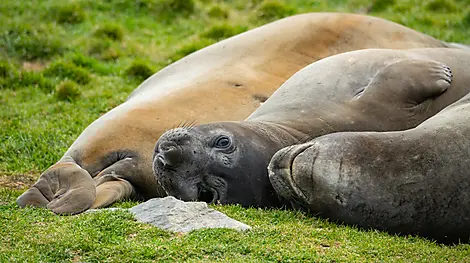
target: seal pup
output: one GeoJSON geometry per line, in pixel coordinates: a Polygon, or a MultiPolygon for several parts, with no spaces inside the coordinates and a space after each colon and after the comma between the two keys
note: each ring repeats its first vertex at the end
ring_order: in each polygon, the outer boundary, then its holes
{"type": "Polygon", "coordinates": [[[104,207],[118,200],[127,199],[142,200],[165,195],[152,174],[152,154],[155,143],[162,133],[184,121],[203,123],[226,120],[243,120],[249,115],[286,80],[298,70],[319,59],[342,52],[367,48],[393,48],[400,49],[424,47],[448,47],[446,43],[392,22],[368,16],[334,13],[312,13],[285,18],[220,42],[194,53],[168,66],[151,77],[136,89],[126,101],[99,118],[87,127],[58,162],[45,171],[34,186],[17,199],[18,206],[45,206],[58,214],[75,214],[91,208],[104,207]]]}
{"type": "Polygon", "coordinates": [[[399,234],[416,234],[446,243],[463,241],[468,243],[470,236],[470,150],[470,94],[467,95],[416,127],[405,131],[383,132],[340,132],[319,137],[307,143],[288,147],[277,152],[273,157],[268,167],[270,180],[277,193],[282,197],[313,213],[331,220],[366,228],[373,228],[399,234]]]}
{"type": "Polygon", "coordinates": [[[289,204],[280,199],[269,181],[267,167],[272,156],[280,149],[304,140],[339,131],[380,131],[403,130],[415,127],[470,91],[470,75],[467,71],[470,66],[470,52],[447,49],[421,49],[405,51],[377,49],[370,49],[339,54],[316,62],[301,70],[284,83],[266,102],[244,121],[213,123],[171,130],[162,135],[156,144],[153,165],[157,179],[169,195],[185,200],[200,200],[208,202],[235,203],[247,206],[275,207],[289,204]]]}

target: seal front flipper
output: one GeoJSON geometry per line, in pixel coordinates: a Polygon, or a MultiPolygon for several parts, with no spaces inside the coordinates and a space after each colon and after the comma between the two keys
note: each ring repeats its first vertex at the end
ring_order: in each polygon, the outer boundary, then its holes
{"type": "Polygon", "coordinates": [[[96,191],[96,198],[91,208],[101,208],[110,205],[116,201],[135,198],[137,195],[133,185],[126,178],[126,172],[133,171],[132,168],[136,166],[134,158],[126,158],[117,162],[103,170],[95,177],[96,191]]]}
{"type": "Polygon", "coordinates": [[[417,105],[431,98],[438,96],[450,88],[452,80],[452,73],[449,67],[442,63],[431,60],[419,60],[405,59],[388,65],[379,71],[377,73],[365,89],[358,97],[378,96],[382,97],[386,101],[401,102],[405,103],[408,107],[417,105]]]}
{"type": "Polygon", "coordinates": [[[89,173],[73,162],[59,162],[45,171],[34,185],[17,199],[17,204],[21,207],[29,206],[46,207],[57,214],[76,214],[84,211],[92,205],[96,196],[96,191],[95,184],[89,173]]]}
{"type": "Polygon", "coordinates": [[[114,175],[108,175],[100,178],[96,188],[97,194],[95,201],[91,207],[91,209],[107,207],[117,201],[121,200],[130,199],[135,193],[134,188],[131,183],[124,179],[118,177],[114,175]]]}

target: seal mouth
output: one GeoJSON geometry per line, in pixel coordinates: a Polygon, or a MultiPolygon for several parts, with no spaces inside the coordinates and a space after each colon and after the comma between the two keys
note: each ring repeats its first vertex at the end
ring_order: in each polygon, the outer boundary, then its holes
{"type": "Polygon", "coordinates": [[[211,187],[209,187],[201,183],[201,184],[198,185],[198,200],[203,201],[207,203],[215,204],[219,198],[219,195],[216,189],[211,187]]]}

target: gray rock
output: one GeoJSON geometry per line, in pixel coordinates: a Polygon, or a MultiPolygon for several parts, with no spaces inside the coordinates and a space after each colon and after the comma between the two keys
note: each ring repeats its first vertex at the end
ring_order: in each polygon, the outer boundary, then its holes
{"type": "Polygon", "coordinates": [[[155,198],[131,208],[128,210],[134,214],[138,221],[151,224],[162,229],[175,232],[188,232],[196,229],[205,228],[230,228],[243,231],[251,228],[250,226],[235,220],[218,211],[209,208],[205,202],[185,202],[170,196],[163,198],[155,198]]]}

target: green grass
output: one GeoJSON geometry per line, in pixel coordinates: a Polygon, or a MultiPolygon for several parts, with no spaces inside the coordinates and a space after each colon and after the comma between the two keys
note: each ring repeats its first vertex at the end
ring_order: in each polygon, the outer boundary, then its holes
{"type": "MultiPolygon", "coordinates": [[[[130,213],[123,211],[111,212],[107,211],[70,217],[59,217],[43,209],[18,209],[12,202],[17,195],[17,191],[3,190],[0,202],[0,220],[10,223],[0,228],[0,262],[57,262],[61,261],[100,262],[179,262],[183,261],[198,262],[376,262],[464,262],[470,258],[470,245],[442,246],[423,239],[412,237],[398,237],[375,231],[361,231],[354,228],[338,225],[295,211],[244,209],[237,206],[215,207],[219,210],[252,226],[252,230],[245,232],[223,229],[210,229],[193,231],[188,234],[169,233],[134,221],[130,213]]],[[[119,207],[129,207],[135,204],[129,202],[115,205],[119,207]]]]}
{"type": "MultiPolygon", "coordinates": [[[[365,12],[395,21],[445,41],[470,44],[470,8],[465,0],[397,0],[393,1],[341,0],[233,0],[229,1],[205,0],[110,0],[106,1],[84,0],[63,1],[60,5],[54,0],[34,1],[3,0],[0,6],[0,225],[0,262],[58,262],[62,261],[111,262],[179,261],[292,262],[315,260],[319,262],[370,262],[374,261],[397,262],[470,262],[470,245],[442,246],[421,238],[399,237],[373,231],[363,231],[330,223],[303,213],[289,211],[245,209],[235,206],[215,207],[231,216],[253,226],[253,230],[245,233],[226,230],[203,230],[184,235],[168,233],[134,222],[126,212],[91,214],[70,217],[58,217],[43,209],[18,209],[14,203],[15,198],[46,168],[57,161],[85,127],[98,117],[124,101],[146,76],[195,51],[219,40],[290,14],[316,11],[365,12]],[[68,90],[64,85],[74,86],[68,90]],[[30,178],[23,183],[23,177],[30,178]]],[[[122,203],[118,206],[129,206],[133,203],[122,203]]]]}

